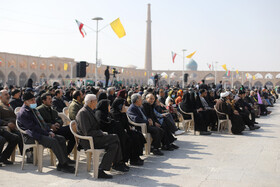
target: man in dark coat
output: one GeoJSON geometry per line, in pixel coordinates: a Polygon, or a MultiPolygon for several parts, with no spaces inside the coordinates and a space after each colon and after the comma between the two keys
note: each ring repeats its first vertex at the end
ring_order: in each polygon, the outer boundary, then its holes
{"type": "Polygon", "coordinates": [[[105,88],[109,87],[108,86],[109,78],[110,80],[109,66],[107,66],[107,68],[104,73],[106,80],[105,84],[105,88]]]}
{"type": "MultiPolygon", "coordinates": [[[[99,169],[98,178],[112,178],[112,176],[105,173],[104,171],[109,171],[113,162],[113,168],[117,170],[126,172],[129,170],[124,165],[124,163],[119,163],[122,159],[122,154],[121,150],[120,143],[118,136],[114,134],[110,134],[103,132],[100,128],[100,126],[95,117],[94,109],[96,108],[97,102],[96,96],[93,94],[88,94],[85,98],[85,105],[78,113],[76,117],[77,126],[77,130],[78,134],[85,136],[93,136],[94,148],[99,149],[105,149],[106,151],[105,155],[104,155],[100,165],[99,164],[99,169]]],[[[80,141],[80,144],[84,150],[89,148],[89,141],[80,141]]]]}
{"type": "MultiPolygon", "coordinates": [[[[228,114],[232,124],[232,128],[231,130],[233,134],[237,134],[241,135],[243,130],[245,129],[245,125],[242,119],[237,110],[233,110],[231,105],[230,98],[230,93],[228,92],[223,92],[225,93],[221,93],[221,99],[217,100],[216,107],[217,111],[218,111],[222,113],[228,114]]],[[[224,115],[218,115],[219,119],[226,119],[226,116],[224,115]]]]}
{"type": "Polygon", "coordinates": [[[175,146],[176,145],[172,144],[175,140],[175,139],[172,134],[172,131],[175,132],[175,130],[172,130],[172,124],[168,120],[167,118],[163,118],[163,120],[162,125],[159,121],[154,111],[154,103],[155,99],[154,95],[150,93],[146,96],[146,100],[142,102],[143,109],[148,118],[152,119],[152,122],[153,120],[155,126],[159,127],[164,130],[164,135],[162,141],[162,150],[167,150],[171,151],[174,150],[175,146]]]}
{"type": "Polygon", "coordinates": [[[74,173],[75,170],[74,167],[68,165],[68,163],[73,163],[67,156],[66,143],[65,138],[59,135],[55,135],[44,121],[38,110],[36,110],[36,103],[34,95],[29,92],[25,93],[23,97],[24,103],[17,115],[17,120],[20,127],[24,130],[26,130],[27,134],[24,138],[25,143],[34,143],[34,140],[38,141],[38,143],[48,148],[52,149],[57,158],[59,162],[57,166],[57,171],[62,171],[68,173],[74,173]]]}
{"type": "Polygon", "coordinates": [[[44,120],[49,127],[55,134],[63,136],[67,141],[68,139],[67,150],[68,155],[72,152],[72,148],[73,150],[75,144],[75,140],[73,135],[70,130],[70,127],[68,126],[63,126],[63,122],[61,118],[58,116],[58,112],[55,110],[51,108],[52,104],[52,99],[50,94],[48,94],[46,93],[41,96],[43,104],[38,107],[37,108],[44,120]]]}
{"type": "Polygon", "coordinates": [[[161,141],[163,137],[164,133],[163,129],[160,128],[160,125],[157,125],[157,123],[154,123],[152,119],[148,118],[143,109],[141,108],[142,104],[142,98],[140,94],[133,94],[131,97],[131,101],[132,103],[128,109],[127,113],[129,117],[133,122],[138,123],[145,123],[147,126],[147,132],[150,133],[153,139],[152,146],[153,144],[153,154],[156,155],[163,155],[163,154],[159,149],[161,146],[161,141]]]}
{"type": "Polygon", "coordinates": [[[17,136],[19,140],[18,142],[19,150],[20,148],[20,153],[22,153],[23,147],[22,138],[20,132],[17,130],[16,125],[16,116],[13,109],[9,104],[10,95],[9,94],[7,90],[1,90],[0,93],[0,117],[1,123],[0,121],[0,126],[2,126],[5,128],[9,129],[9,130],[13,135],[17,136]]]}
{"type": "MultiPolygon", "coordinates": [[[[10,158],[11,155],[19,141],[19,137],[15,134],[9,132],[5,129],[4,128],[0,128],[0,163],[3,163],[7,165],[12,164],[13,164],[12,162],[7,159],[10,158]],[[2,151],[6,142],[8,142],[8,144],[3,152],[2,151]]],[[[0,125],[2,122],[0,118],[0,120],[0,125]]]]}
{"type": "Polygon", "coordinates": [[[71,120],[75,120],[76,116],[78,112],[83,106],[82,101],[83,103],[84,98],[83,94],[80,90],[76,90],[75,92],[74,90],[73,96],[73,100],[69,106],[69,117],[71,120]]]}
{"type": "Polygon", "coordinates": [[[20,107],[23,105],[23,102],[21,98],[20,97],[21,91],[18,89],[14,89],[11,93],[12,97],[9,102],[10,106],[14,109],[12,110],[15,110],[15,108],[20,107]]]}
{"type": "Polygon", "coordinates": [[[251,106],[244,100],[245,96],[245,92],[242,90],[240,90],[238,94],[239,98],[235,103],[235,108],[239,113],[242,116],[243,120],[245,123],[250,129],[251,130],[259,129],[261,127],[254,124],[258,124],[255,121],[255,113],[253,112],[251,112],[251,106]],[[249,116],[251,113],[252,119],[249,118],[249,116]]]}
{"type": "Polygon", "coordinates": [[[53,109],[54,109],[58,112],[63,112],[63,108],[67,106],[66,105],[64,102],[63,97],[63,93],[61,89],[57,89],[56,91],[55,89],[55,97],[54,95],[52,103],[53,109]]]}

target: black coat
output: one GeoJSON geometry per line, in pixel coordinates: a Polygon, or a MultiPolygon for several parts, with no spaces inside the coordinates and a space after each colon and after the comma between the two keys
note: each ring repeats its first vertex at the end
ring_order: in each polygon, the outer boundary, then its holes
{"type": "Polygon", "coordinates": [[[20,99],[11,98],[9,102],[10,106],[15,110],[15,108],[20,107],[22,107],[23,103],[24,102],[20,99]]]}
{"type": "Polygon", "coordinates": [[[66,105],[63,100],[56,97],[54,97],[52,101],[52,103],[53,109],[54,109],[59,112],[62,112],[64,107],[66,107],[66,105]]]}

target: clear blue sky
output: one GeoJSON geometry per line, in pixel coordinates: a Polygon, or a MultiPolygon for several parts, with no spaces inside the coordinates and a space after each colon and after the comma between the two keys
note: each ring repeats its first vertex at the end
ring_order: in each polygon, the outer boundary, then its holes
{"type": "Polygon", "coordinates": [[[51,56],[68,57],[73,58],[77,61],[84,60],[95,63],[95,33],[86,27],[87,36],[83,39],[74,20],[77,19],[92,28],[96,28],[96,23],[90,19],[99,15],[105,19],[100,23],[100,27],[104,27],[115,19],[119,17],[128,35],[120,39],[114,34],[109,25],[101,31],[99,39],[99,56],[104,64],[125,66],[133,64],[140,68],[144,68],[147,4],[151,2],[152,20],[152,47],[153,69],[180,70],[182,66],[182,57],[178,56],[173,65],[171,59],[171,50],[182,55],[182,49],[187,49],[186,54],[197,51],[193,59],[197,61],[199,71],[208,69],[206,63],[219,62],[219,70],[222,64],[226,64],[230,68],[241,70],[270,71],[280,71],[280,0],[156,0],[75,0],[50,0],[46,1],[30,0],[0,0],[0,40],[1,44],[0,51],[5,52],[47,57],[51,56]]]}

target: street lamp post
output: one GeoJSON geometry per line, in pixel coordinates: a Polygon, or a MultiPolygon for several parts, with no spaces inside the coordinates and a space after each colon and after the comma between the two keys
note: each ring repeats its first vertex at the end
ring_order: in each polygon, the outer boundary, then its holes
{"type": "Polygon", "coordinates": [[[217,66],[218,62],[215,62],[215,85],[217,85],[217,66]]]}
{"type": "Polygon", "coordinates": [[[96,61],[95,76],[95,87],[97,84],[98,76],[98,72],[97,68],[98,70],[98,64],[97,66],[98,62],[98,31],[99,33],[98,26],[98,21],[100,21],[104,19],[100,17],[94,17],[96,18],[92,18],[92,20],[96,20],[97,21],[96,30],[96,61]]]}
{"type": "Polygon", "coordinates": [[[185,51],[188,51],[185,49],[181,50],[183,51],[183,63],[182,76],[182,89],[184,89],[184,73],[185,59],[185,51]]]}

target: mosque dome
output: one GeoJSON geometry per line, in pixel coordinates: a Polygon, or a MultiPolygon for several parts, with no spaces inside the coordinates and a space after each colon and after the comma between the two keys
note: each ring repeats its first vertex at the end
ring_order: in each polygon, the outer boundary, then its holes
{"type": "Polygon", "coordinates": [[[190,60],[186,65],[186,70],[193,71],[197,71],[198,66],[196,61],[192,59],[190,59],[190,60]]]}

